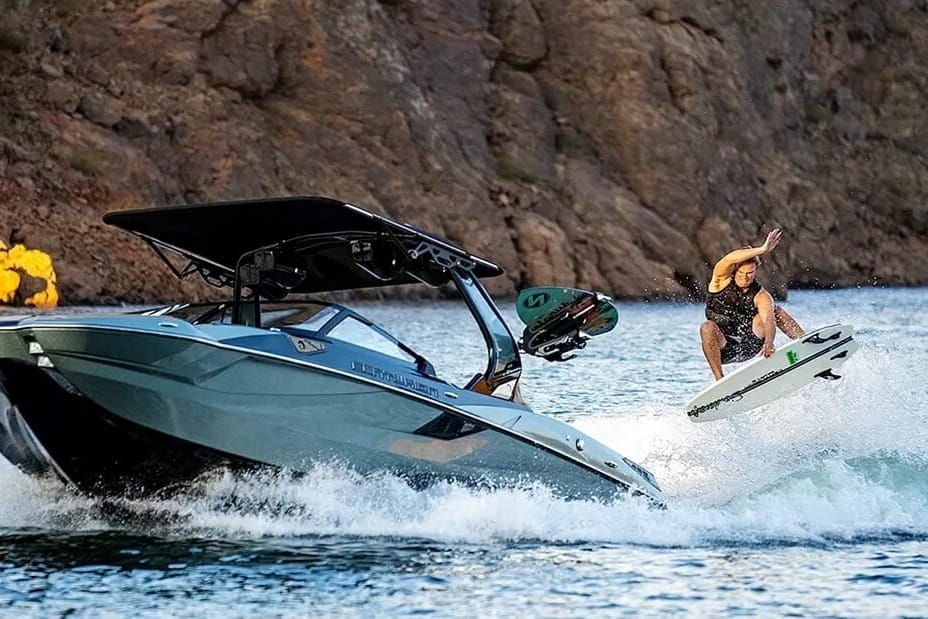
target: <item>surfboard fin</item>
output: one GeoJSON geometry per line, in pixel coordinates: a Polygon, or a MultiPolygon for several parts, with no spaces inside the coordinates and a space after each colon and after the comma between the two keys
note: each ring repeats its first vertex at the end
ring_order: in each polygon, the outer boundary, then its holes
{"type": "Polygon", "coordinates": [[[822,378],[828,380],[836,380],[841,378],[841,376],[837,375],[832,372],[831,368],[830,368],[816,374],[815,373],[815,377],[822,378]]]}
{"type": "Polygon", "coordinates": [[[841,336],[841,330],[829,336],[824,338],[823,338],[817,334],[808,337],[803,340],[804,343],[818,344],[822,344],[826,343],[831,340],[839,339],[841,336]]]}

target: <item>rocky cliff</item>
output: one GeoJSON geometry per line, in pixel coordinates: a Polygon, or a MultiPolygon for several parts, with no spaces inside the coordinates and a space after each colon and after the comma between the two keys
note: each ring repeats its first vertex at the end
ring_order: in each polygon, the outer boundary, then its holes
{"type": "Polygon", "coordinates": [[[621,297],[688,298],[700,295],[712,262],[732,247],[759,242],[773,225],[785,228],[784,241],[762,268],[762,279],[782,296],[788,286],[914,285],[928,283],[928,123],[924,122],[928,74],[928,3],[923,0],[870,1],[614,0],[158,0],[150,1],[0,0],[0,239],[41,249],[54,256],[63,303],[146,302],[211,295],[199,282],[178,283],[143,243],[103,227],[99,218],[105,210],[284,194],[319,194],[337,197],[434,231],[503,264],[509,278],[487,282],[500,295],[528,285],[553,283],[600,289],[621,297]]]}

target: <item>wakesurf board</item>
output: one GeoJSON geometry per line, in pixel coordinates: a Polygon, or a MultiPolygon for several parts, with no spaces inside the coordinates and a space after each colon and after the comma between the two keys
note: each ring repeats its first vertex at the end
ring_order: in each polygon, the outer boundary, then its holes
{"type": "Polygon", "coordinates": [[[567,361],[575,355],[565,356],[568,352],[585,347],[588,338],[611,331],[618,323],[618,311],[611,298],[602,293],[571,288],[553,287],[537,287],[521,290],[516,299],[517,316],[526,324],[520,342],[521,347],[526,353],[552,361],[567,361]]]}
{"type": "Polygon", "coordinates": [[[853,336],[853,326],[835,324],[807,333],[778,349],[769,357],[759,356],[743,364],[699,393],[687,403],[685,410],[689,419],[695,423],[723,419],[733,414],[751,410],[789,394],[812,382],[817,378],[831,380],[840,378],[833,370],[845,362],[859,347],[853,336]]]}

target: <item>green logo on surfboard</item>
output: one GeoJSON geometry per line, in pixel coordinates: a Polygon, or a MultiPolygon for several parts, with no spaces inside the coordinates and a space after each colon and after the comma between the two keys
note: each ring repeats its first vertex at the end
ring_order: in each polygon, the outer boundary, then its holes
{"type": "Polygon", "coordinates": [[[788,351],[786,354],[787,360],[790,366],[798,362],[798,354],[794,351],[788,351]]]}

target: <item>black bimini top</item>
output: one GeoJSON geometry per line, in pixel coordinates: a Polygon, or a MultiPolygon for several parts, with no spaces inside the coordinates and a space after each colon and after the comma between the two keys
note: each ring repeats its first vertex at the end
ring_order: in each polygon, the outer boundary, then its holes
{"type": "Polygon", "coordinates": [[[233,286],[238,272],[242,285],[258,290],[263,296],[280,297],[288,293],[309,293],[421,282],[438,286],[450,280],[452,268],[470,271],[477,277],[490,277],[502,274],[502,269],[490,261],[474,256],[448,241],[343,202],[325,197],[286,197],[209,203],[111,212],[104,215],[104,222],[146,240],[181,278],[195,271],[217,286],[233,286]],[[176,253],[189,261],[186,268],[178,270],[162,251],[176,253]]]}

